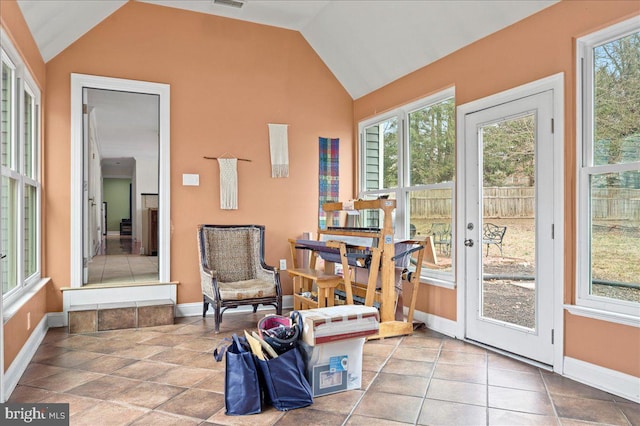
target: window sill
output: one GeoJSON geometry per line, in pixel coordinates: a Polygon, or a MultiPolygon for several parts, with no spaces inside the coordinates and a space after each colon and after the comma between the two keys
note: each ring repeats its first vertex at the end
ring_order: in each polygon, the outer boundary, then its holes
{"type": "Polygon", "coordinates": [[[420,282],[422,284],[432,285],[433,286],[440,287],[452,290],[456,289],[456,284],[453,282],[440,279],[431,277],[421,277],[420,282]]]}
{"type": "Polygon", "coordinates": [[[49,277],[44,277],[39,280],[31,285],[25,288],[21,294],[15,298],[9,303],[3,305],[3,324],[10,320],[27,302],[51,280],[49,277]]]}
{"type": "Polygon", "coordinates": [[[631,326],[640,328],[640,317],[636,316],[623,314],[575,305],[566,305],[562,306],[570,313],[573,315],[605,321],[623,325],[631,326]]]}

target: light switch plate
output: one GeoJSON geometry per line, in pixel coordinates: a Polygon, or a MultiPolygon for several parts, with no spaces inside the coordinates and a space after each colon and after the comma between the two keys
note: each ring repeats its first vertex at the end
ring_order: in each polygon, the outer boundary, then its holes
{"type": "Polygon", "coordinates": [[[199,174],[183,174],[183,186],[199,186],[199,174]]]}

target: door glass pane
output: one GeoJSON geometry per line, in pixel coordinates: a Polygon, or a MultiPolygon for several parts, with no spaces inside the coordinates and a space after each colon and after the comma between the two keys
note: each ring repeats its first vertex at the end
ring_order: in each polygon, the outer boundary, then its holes
{"type": "Polygon", "coordinates": [[[640,302],[640,230],[640,171],[629,171],[628,172],[610,173],[592,176],[590,184],[591,240],[591,281],[590,294],[626,301],[640,302]]]}
{"type": "Polygon", "coordinates": [[[480,232],[482,236],[482,280],[481,303],[482,317],[533,329],[536,327],[536,290],[535,173],[535,114],[531,113],[526,115],[483,126],[480,130],[483,157],[482,194],[483,217],[480,232]]]}
{"type": "Polygon", "coordinates": [[[372,190],[398,187],[398,140],[397,119],[393,118],[365,128],[364,167],[365,191],[372,190]]]}

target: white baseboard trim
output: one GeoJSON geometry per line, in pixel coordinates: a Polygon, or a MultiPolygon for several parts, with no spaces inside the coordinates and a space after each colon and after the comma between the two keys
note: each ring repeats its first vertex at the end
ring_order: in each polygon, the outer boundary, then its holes
{"type": "Polygon", "coordinates": [[[457,324],[456,322],[442,317],[416,310],[414,312],[414,316],[415,320],[423,322],[429,329],[454,338],[456,337],[456,332],[457,324]]]}
{"type": "Polygon", "coordinates": [[[638,386],[640,378],[593,364],[569,357],[564,357],[564,368],[563,375],[566,377],[587,385],[633,401],[640,404],[640,386],[638,386]]]}
{"type": "Polygon", "coordinates": [[[28,366],[43,340],[46,335],[48,328],[48,315],[45,315],[37,325],[24,345],[5,373],[3,378],[4,392],[4,396],[7,400],[17,385],[24,372],[28,366]]]}
{"type": "MultiPolygon", "coordinates": [[[[176,304],[175,316],[179,317],[202,316],[203,302],[195,302],[193,303],[176,304]]],[[[290,296],[283,296],[283,309],[289,309],[293,307],[293,296],[289,295],[290,296]]],[[[229,313],[234,312],[248,312],[252,311],[253,307],[248,305],[229,310],[229,313]]],[[[258,311],[269,310],[274,308],[270,306],[259,305],[258,311]]],[[[209,316],[213,313],[211,306],[209,316]]]]}

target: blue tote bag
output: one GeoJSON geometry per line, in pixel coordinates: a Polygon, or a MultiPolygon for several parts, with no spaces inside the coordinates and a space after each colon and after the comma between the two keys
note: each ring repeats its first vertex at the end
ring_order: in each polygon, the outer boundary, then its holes
{"type": "Polygon", "coordinates": [[[256,359],[263,386],[265,403],[271,405],[279,411],[285,411],[305,407],[313,404],[313,397],[311,388],[304,374],[304,362],[301,353],[296,346],[275,358],[264,360],[256,359]]]}
{"type": "MultiPolygon", "coordinates": [[[[225,406],[227,415],[239,415],[256,414],[261,412],[262,396],[256,361],[246,342],[245,337],[238,337],[235,333],[232,337],[232,342],[226,349],[225,371],[225,406]]],[[[214,353],[215,360],[220,362],[225,352],[225,350],[219,351],[217,347],[214,353]]]]}

